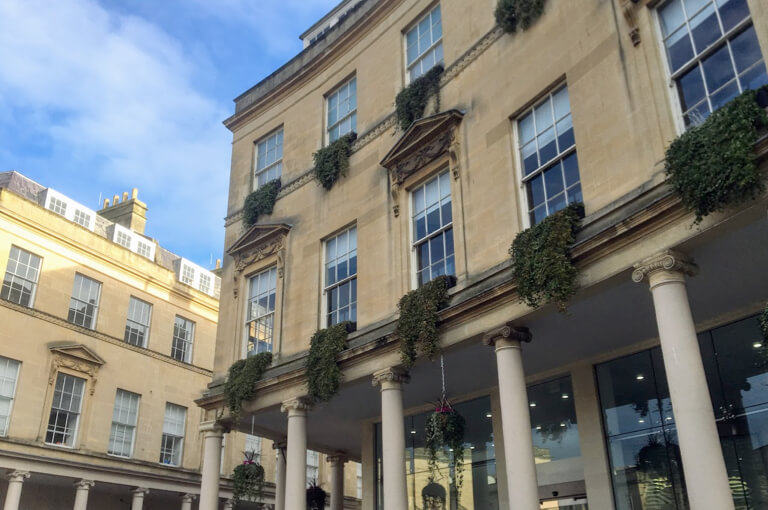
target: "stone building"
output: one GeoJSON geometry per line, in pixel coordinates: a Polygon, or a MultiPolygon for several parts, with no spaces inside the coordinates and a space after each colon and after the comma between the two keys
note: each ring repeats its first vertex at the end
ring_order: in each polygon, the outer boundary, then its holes
{"type": "MultiPolygon", "coordinates": [[[[220,311],[212,382],[198,402],[205,412],[205,459],[216,459],[222,433],[254,427],[258,434],[287,443],[287,464],[279,466],[277,510],[302,510],[306,448],[362,463],[362,510],[486,509],[713,510],[768,508],[768,368],[757,316],[768,300],[768,194],[704,217],[699,224],[666,182],[665,152],[672,141],[744,90],[768,84],[764,57],[768,52],[768,4],[759,0],[548,0],[530,25],[508,34],[495,21],[496,0],[348,0],[305,33],[304,50],[235,100],[235,112],[224,124],[234,133],[220,311]],[[554,303],[531,309],[520,300],[508,251],[516,235],[573,202],[583,202],[585,210],[570,253],[578,271],[578,290],[562,314],[554,303]],[[448,306],[440,312],[440,354],[433,363],[420,358],[408,372],[402,366],[396,329],[399,298],[442,273],[456,277],[448,306]],[[345,319],[357,324],[338,360],[344,377],[338,393],[328,403],[311,405],[304,368],[313,332],[345,319]],[[463,484],[459,494],[456,471],[441,453],[438,477],[427,470],[424,425],[443,391],[466,420],[463,484]],[[223,387],[230,364],[250,354],[271,350],[275,358],[236,423],[227,415],[223,387]],[[438,64],[445,68],[439,79],[439,101],[430,100],[423,118],[399,129],[394,106],[396,94],[438,64]],[[347,133],[355,133],[347,172],[328,190],[313,175],[313,153],[347,133]],[[278,176],[283,184],[271,214],[246,227],[242,209],[249,194],[278,176]]],[[[217,508],[216,478],[203,473],[201,496],[202,510],[217,508]]],[[[766,137],[755,144],[759,165],[765,170],[766,137]]],[[[330,496],[341,492],[343,476],[337,467],[330,496]]]]}
{"type": "MultiPolygon", "coordinates": [[[[103,210],[95,211],[16,172],[0,173],[0,263],[4,274],[0,296],[0,466],[0,502],[6,510],[29,510],[102,508],[107,509],[195,508],[200,485],[201,443],[199,428],[202,412],[193,402],[211,378],[220,288],[220,276],[162,248],[154,239],[144,235],[147,206],[138,199],[136,191],[105,201],[103,210]]],[[[256,451],[267,473],[266,498],[272,501],[276,457],[271,443],[247,432],[229,436],[221,456],[222,497],[230,497],[232,469],[243,460],[242,451],[256,451]]],[[[322,479],[328,475],[317,454],[310,454],[308,474],[322,479]]]]}

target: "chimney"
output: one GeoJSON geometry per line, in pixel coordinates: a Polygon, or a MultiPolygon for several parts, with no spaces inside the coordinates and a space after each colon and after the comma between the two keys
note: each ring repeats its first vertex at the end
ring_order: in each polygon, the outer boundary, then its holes
{"type": "Polygon", "coordinates": [[[133,188],[130,194],[127,192],[122,193],[122,203],[118,195],[114,195],[112,204],[110,205],[108,199],[104,201],[104,208],[97,212],[101,216],[108,220],[118,224],[138,233],[144,234],[146,222],[146,217],[147,205],[138,200],[138,192],[137,188],[133,188]]]}
{"type": "Polygon", "coordinates": [[[218,259],[216,259],[215,269],[220,269],[221,267],[221,259],[216,258],[218,259]]]}

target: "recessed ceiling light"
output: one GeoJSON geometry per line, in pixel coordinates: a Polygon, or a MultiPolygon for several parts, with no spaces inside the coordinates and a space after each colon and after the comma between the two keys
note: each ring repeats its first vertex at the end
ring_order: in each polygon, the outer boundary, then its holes
{"type": "Polygon", "coordinates": [[[561,398],[564,399],[568,399],[569,397],[569,395],[565,393],[563,393],[561,398]]]}
{"type": "Polygon", "coordinates": [[[416,430],[415,429],[411,429],[413,430],[410,430],[410,433],[415,435],[416,434],[416,430]]]}
{"type": "Polygon", "coordinates": [[[530,402],[529,405],[531,407],[536,407],[536,403],[534,402],[530,402]]]}
{"type": "Polygon", "coordinates": [[[536,426],[536,430],[540,430],[543,428],[540,426],[536,426]]]}
{"type": "Polygon", "coordinates": [[[639,381],[644,380],[644,375],[642,374],[638,374],[636,377],[637,380],[639,381]]]}
{"type": "Polygon", "coordinates": [[[757,341],[753,343],[753,348],[758,349],[762,347],[764,343],[757,341]]]}
{"type": "Polygon", "coordinates": [[[492,413],[491,412],[487,412],[486,415],[487,418],[491,418],[492,417],[492,413]]]}

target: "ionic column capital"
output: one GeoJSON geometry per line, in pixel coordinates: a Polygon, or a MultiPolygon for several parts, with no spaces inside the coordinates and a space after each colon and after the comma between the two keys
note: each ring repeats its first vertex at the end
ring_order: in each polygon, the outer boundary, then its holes
{"type": "Polygon", "coordinates": [[[282,402],[281,408],[281,412],[288,413],[288,416],[303,415],[312,408],[312,403],[310,399],[306,397],[296,397],[282,402]]]}
{"type": "Polygon", "coordinates": [[[88,490],[96,484],[93,480],[81,479],[81,480],[74,482],[73,485],[77,490],[88,490]]]}
{"type": "Polygon", "coordinates": [[[483,343],[488,346],[501,347],[496,345],[499,342],[515,342],[519,343],[524,342],[530,342],[532,339],[532,334],[527,327],[517,326],[513,322],[509,322],[500,327],[486,332],[483,336],[483,343]]]}
{"type": "Polygon", "coordinates": [[[190,504],[197,498],[197,494],[187,493],[182,495],[181,500],[182,498],[182,503],[190,503],[190,504]]]}
{"type": "Polygon", "coordinates": [[[394,388],[400,388],[402,384],[410,382],[410,377],[407,371],[400,367],[391,367],[375,372],[373,376],[372,384],[382,390],[394,388]]]}
{"type": "Polygon", "coordinates": [[[30,471],[15,470],[11,470],[13,471],[8,471],[6,475],[9,482],[13,482],[22,483],[31,476],[30,471]]]}
{"type": "Polygon", "coordinates": [[[212,421],[200,424],[199,429],[200,432],[204,433],[204,437],[221,437],[228,432],[227,428],[221,424],[217,422],[212,421]]]}
{"type": "Polygon", "coordinates": [[[232,499],[228,499],[224,502],[223,507],[223,509],[226,510],[233,510],[234,508],[234,502],[232,499]]]}
{"type": "Polygon", "coordinates": [[[632,274],[632,280],[637,283],[641,283],[644,279],[648,279],[651,288],[663,283],[676,282],[685,282],[685,276],[694,276],[698,271],[698,266],[687,256],[679,252],[672,250],[664,250],[642,260],[634,265],[634,270],[632,274]]]}
{"type": "Polygon", "coordinates": [[[283,450],[287,447],[287,443],[286,439],[284,439],[277,441],[273,441],[272,446],[273,449],[278,451],[283,450]]]}
{"type": "Polygon", "coordinates": [[[326,460],[332,467],[340,465],[342,466],[346,463],[348,459],[343,454],[340,453],[332,455],[327,455],[326,460]]]}
{"type": "Polygon", "coordinates": [[[131,490],[131,494],[132,492],[134,498],[142,498],[146,496],[150,491],[148,488],[136,487],[132,489],[131,490]]]}

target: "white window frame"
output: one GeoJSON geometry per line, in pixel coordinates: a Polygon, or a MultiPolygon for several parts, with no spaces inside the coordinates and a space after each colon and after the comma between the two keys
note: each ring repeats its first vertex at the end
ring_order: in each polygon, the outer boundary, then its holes
{"type": "MultiPolygon", "coordinates": [[[[142,345],[138,345],[130,342],[124,335],[124,341],[132,345],[144,348],[148,346],[151,324],[153,308],[152,304],[138,298],[134,296],[130,296],[128,308],[126,315],[126,330],[130,324],[136,324],[144,327],[144,340],[142,345]],[[148,306],[148,311],[147,324],[143,324],[135,320],[130,317],[131,305],[135,301],[144,304],[148,306]]],[[[125,334],[128,334],[127,330],[125,334]]]]}
{"type": "MultiPolygon", "coordinates": [[[[449,176],[450,195],[451,201],[451,222],[425,237],[418,240],[414,240],[415,233],[414,226],[414,202],[413,198],[414,192],[420,188],[424,188],[427,183],[437,178],[442,174],[451,172],[447,165],[439,167],[436,171],[431,173],[417,185],[408,190],[408,231],[411,256],[411,288],[416,289],[420,288],[419,281],[418,252],[418,247],[432,238],[454,227],[454,216],[453,185],[449,176]]],[[[457,257],[456,250],[456,246],[455,229],[454,232],[453,248],[454,266],[455,274],[450,276],[454,276],[457,274],[456,261],[457,257]]]]}
{"type": "Polygon", "coordinates": [[[66,219],[93,231],[95,226],[95,219],[96,213],[91,209],[56,191],[51,188],[45,188],[38,196],[39,203],[45,208],[55,213],[60,215],[66,219]],[[76,219],[78,214],[85,217],[85,223],[76,219]]]}
{"type": "Polygon", "coordinates": [[[183,264],[181,270],[181,282],[191,286],[194,285],[195,279],[195,272],[194,268],[186,264],[183,264]]]}
{"type": "MultiPolygon", "coordinates": [[[[355,232],[355,245],[356,259],[358,256],[357,225],[352,225],[339,232],[323,241],[322,258],[322,286],[321,299],[322,323],[327,327],[332,325],[328,320],[328,293],[333,289],[353,280],[357,280],[358,273],[356,268],[355,274],[348,274],[345,278],[330,285],[327,284],[327,252],[328,242],[332,240],[337,240],[339,236],[345,233],[355,232]]],[[[353,323],[357,321],[357,300],[355,300],[355,315],[354,320],[350,319],[353,323]]],[[[349,258],[349,249],[346,254],[348,262],[349,258]]],[[[350,300],[350,311],[352,302],[350,300]]],[[[360,263],[358,258],[357,264],[360,263]]]]}
{"type": "Polygon", "coordinates": [[[92,215],[85,211],[76,207],[73,216],[73,222],[74,222],[88,229],[92,229],[93,219],[92,215]]]}
{"type": "Polygon", "coordinates": [[[195,322],[179,315],[175,315],[172,342],[171,357],[184,363],[191,363],[194,344],[194,338],[196,326],[195,322]],[[182,321],[190,329],[185,329],[185,338],[177,337],[178,321],[182,321]],[[181,342],[184,346],[184,349],[177,349],[177,341],[181,342]],[[177,357],[174,353],[179,351],[183,354],[181,358],[177,357]]]}
{"type": "MultiPolygon", "coordinates": [[[[54,387],[54,391],[50,407],[50,413],[48,423],[46,428],[45,443],[49,445],[73,449],[77,443],[77,440],[82,412],[85,389],[87,382],[85,379],[62,372],[58,372],[54,387]],[[71,395],[74,396],[75,385],[79,380],[82,384],[80,388],[79,404],[76,410],[61,408],[57,407],[56,396],[59,378],[64,378],[63,387],[61,393],[65,393],[67,379],[73,379],[72,386],[73,391],[71,395]],[[68,424],[72,414],[75,418],[75,423],[71,433],[71,444],[61,443],[57,443],[48,440],[48,435],[58,433],[55,427],[51,431],[51,421],[55,411],[58,419],[59,413],[66,415],[66,423],[68,424]]],[[[64,395],[60,395],[58,404],[60,406],[64,395]]]]}
{"type": "Polygon", "coordinates": [[[261,462],[261,452],[263,444],[262,437],[245,433],[244,452],[253,452],[254,454],[253,461],[260,464],[261,462]]]}
{"type": "MultiPolygon", "coordinates": [[[[694,67],[699,65],[701,61],[712,54],[725,45],[730,44],[729,40],[750,26],[754,26],[753,14],[749,8],[749,17],[743,20],[723,34],[717,41],[711,44],[703,51],[688,61],[673,73],[671,67],[667,53],[662,26],[660,11],[670,0],[659,1],[652,10],[653,28],[656,34],[657,48],[659,59],[663,64],[663,70],[669,89],[668,100],[673,113],[673,118],[677,135],[682,134],[688,129],[685,124],[685,115],[680,98],[680,94],[676,80],[694,67]]],[[[711,106],[710,95],[705,82],[705,102],[711,106]]],[[[765,54],[762,54],[762,61],[768,70],[768,61],[765,54]]],[[[737,77],[736,82],[740,92],[744,92],[737,77]]],[[[685,25],[689,24],[691,18],[686,18],[685,25]]],[[[700,9],[696,14],[702,13],[704,9],[700,9]]]]}
{"type": "Polygon", "coordinates": [[[187,408],[179,405],[166,402],[161,443],[159,464],[167,466],[179,467],[183,465],[183,461],[184,443],[186,430],[187,408]],[[182,428],[181,435],[174,433],[167,432],[166,429],[169,419],[169,411],[182,414],[182,420],[176,420],[176,417],[171,417],[174,422],[171,426],[177,426],[180,422],[182,428]],[[168,454],[166,445],[169,438],[172,442],[170,453],[170,458],[173,459],[176,455],[176,447],[178,444],[178,463],[168,462],[163,462],[164,455],[168,454]]]}
{"type": "MultiPolygon", "coordinates": [[[[352,76],[326,95],[325,100],[325,130],[326,146],[348,134],[356,132],[357,128],[357,97],[356,76],[352,76]],[[338,97],[341,91],[344,87],[348,87],[354,83],[354,87],[355,107],[342,117],[337,116],[337,120],[332,125],[329,121],[330,111],[330,102],[335,95],[337,99],[337,112],[338,110],[338,97]],[[331,131],[336,127],[340,125],[346,120],[354,117],[350,122],[350,130],[344,133],[340,133],[338,137],[331,141],[331,131]]],[[[350,94],[348,92],[347,101],[350,94]]]]}
{"type": "Polygon", "coordinates": [[[199,276],[199,289],[200,291],[210,295],[211,294],[212,280],[211,276],[207,274],[201,273],[199,276]]]}
{"type": "Polygon", "coordinates": [[[319,452],[312,450],[307,449],[307,453],[306,458],[307,462],[306,479],[308,484],[319,481],[319,476],[320,456],[319,452]]]}
{"type": "MultiPolygon", "coordinates": [[[[257,140],[254,144],[254,163],[252,177],[252,189],[255,190],[259,188],[258,181],[259,175],[269,171],[274,168],[278,167],[277,178],[281,178],[282,174],[282,169],[284,142],[284,130],[282,126],[257,140]],[[273,138],[281,140],[279,146],[276,140],[275,145],[280,147],[280,157],[275,159],[275,161],[267,165],[263,168],[259,170],[259,145],[266,144],[273,138]]],[[[269,182],[274,179],[268,179],[265,183],[269,182]]]]}
{"type": "MultiPolygon", "coordinates": [[[[533,111],[538,106],[547,101],[553,102],[552,96],[564,88],[568,89],[568,83],[560,83],[544,94],[540,96],[512,119],[514,142],[514,156],[517,178],[520,188],[520,195],[519,206],[524,228],[533,226],[530,216],[530,205],[528,197],[528,182],[544,172],[548,168],[557,161],[561,161],[573,154],[577,154],[577,144],[575,140],[575,127],[573,123],[573,112],[570,99],[570,89],[568,93],[569,114],[574,135],[574,144],[546,162],[539,165],[537,169],[529,175],[525,175],[524,161],[522,155],[522,137],[520,131],[520,120],[533,111]]],[[[553,122],[552,126],[554,130],[557,123],[567,117],[555,118],[554,105],[552,107],[553,122]]],[[[538,133],[534,133],[534,140],[538,149],[538,133]]],[[[581,188],[581,172],[579,167],[579,185],[581,188]]],[[[582,200],[583,198],[583,187],[582,189],[582,200]]]]}
{"type": "MultiPolygon", "coordinates": [[[[424,14],[418,18],[415,22],[410,24],[403,32],[403,42],[405,78],[405,83],[408,84],[412,81],[411,76],[411,69],[422,61],[426,55],[435,49],[438,45],[442,45],[444,33],[442,19],[442,9],[439,2],[434,5],[424,14]],[[419,24],[433,13],[433,12],[440,7],[440,12],[441,34],[438,40],[432,42],[426,50],[418,54],[410,65],[408,62],[408,43],[407,38],[409,33],[415,29],[417,32],[417,45],[418,43],[418,30],[419,24]]],[[[444,53],[440,61],[436,60],[432,67],[421,72],[417,78],[422,76],[431,69],[438,65],[444,65],[445,58],[444,53]]],[[[433,26],[430,23],[430,32],[433,26]]]]}
{"type": "MultiPolygon", "coordinates": [[[[80,273],[75,273],[72,294],[70,298],[70,302],[68,314],[68,322],[90,329],[95,329],[97,321],[98,313],[100,306],[100,302],[102,283],[94,279],[80,273]],[[81,295],[75,296],[76,290],[82,291],[82,282],[78,290],[78,283],[79,279],[83,279],[93,284],[97,285],[97,289],[95,303],[87,302],[83,300],[81,295]],[[93,314],[89,323],[85,323],[81,324],[69,315],[73,312],[73,303],[80,305],[89,306],[89,305],[93,307],[93,314]]],[[[79,312],[75,308],[75,318],[77,317],[79,312]]],[[[87,317],[87,315],[82,316],[87,317]]]]}
{"type": "Polygon", "coordinates": [[[0,356],[0,365],[3,369],[0,373],[0,401],[7,401],[8,405],[7,414],[4,420],[0,420],[0,437],[7,437],[11,419],[20,372],[21,365],[20,361],[2,356],[0,356]],[[12,377],[8,377],[7,371],[14,370],[12,377]],[[7,390],[10,385],[10,391],[7,390]]]}
{"type": "MultiPolygon", "coordinates": [[[[245,303],[246,308],[244,318],[245,318],[244,327],[243,358],[247,357],[249,353],[248,347],[249,331],[251,322],[257,322],[271,315],[272,317],[272,335],[270,340],[271,352],[276,352],[275,320],[277,307],[277,267],[273,265],[265,268],[253,274],[248,277],[246,286],[247,296],[245,303]],[[254,278],[258,278],[266,274],[269,279],[271,272],[274,272],[275,282],[274,293],[275,291],[275,306],[273,310],[264,314],[259,315],[249,320],[249,309],[251,305],[251,288],[254,278]]],[[[258,352],[258,345],[255,345],[254,354],[258,352]]],[[[270,287],[267,291],[267,296],[269,294],[270,287]]]]}
{"type": "Polygon", "coordinates": [[[132,458],[135,445],[135,435],[138,422],[138,418],[141,398],[139,394],[118,388],[116,394],[113,410],[113,415],[111,423],[107,454],[111,456],[123,458],[132,458]],[[112,450],[112,441],[116,434],[116,428],[122,428],[124,435],[126,430],[130,432],[130,446],[127,454],[116,453],[112,450]],[[125,407],[118,408],[118,401],[122,403],[127,403],[128,410],[127,411],[128,415],[124,420],[123,415],[125,407]],[[135,400],[135,405],[134,418],[132,424],[130,420],[131,407],[135,400]]]}
{"type": "MultiPolygon", "coordinates": [[[[11,275],[10,281],[11,285],[17,280],[21,280],[32,284],[28,305],[21,304],[21,298],[18,302],[10,299],[10,289],[8,296],[4,298],[21,306],[25,306],[33,309],[36,296],[36,293],[42,268],[43,258],[32,252],[11,244],[6,266],[6,270],[2,284],[0,284],[0,289],[6,289],[6,280],[9,274],[11,275]],[[33,257],[38,259],[38,263],[35,270],[36,272],[34,280],[30,280],[26,276],[22,277],[15,272],[11,273],[9,268],[14,250],[17,250],[19,254],[25,253],[29,255],[30,262],[34,261],[33,257]]],[[[14,262],[18,271],[19,258],[17,257],[14,262]]],[[[34,267],[30,264],[24,264],[29,269],[34,267]]]]}
{"type": "Polygon", "coordinates": [[[67,211],[67,202],[57,197],[51,197],[48,205],[48,209],[55,213],[60,215],[66,217],[67,211]]]}

